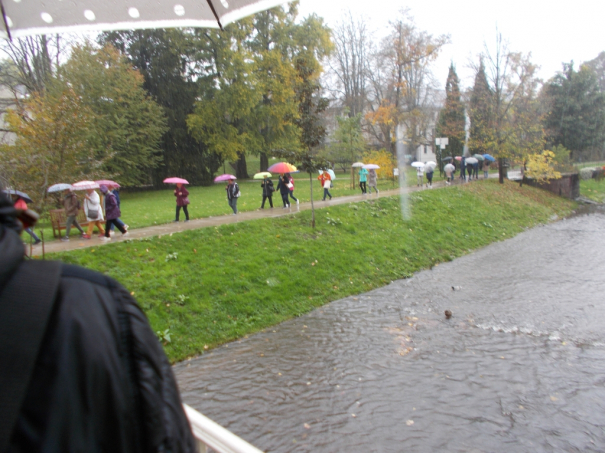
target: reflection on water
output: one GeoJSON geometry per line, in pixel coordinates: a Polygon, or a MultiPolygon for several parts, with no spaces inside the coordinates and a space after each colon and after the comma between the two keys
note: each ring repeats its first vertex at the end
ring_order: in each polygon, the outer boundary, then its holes
{"type": "Polygon", "coordinates": [[[185,402],[265,451],[294,452],[412,452],[605,451],[605,214],[597,212],[541,227],[372,292],[337,301],[311,313],[244,340],[226,345],[200,358],[178,364],[175,369],[185,402]],[[450,321],[444,318],[446,308],[454,312],[450,321]]]}

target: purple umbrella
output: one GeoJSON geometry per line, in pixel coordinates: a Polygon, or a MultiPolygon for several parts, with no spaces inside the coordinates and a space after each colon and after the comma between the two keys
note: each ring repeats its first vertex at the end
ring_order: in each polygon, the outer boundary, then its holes
{"type": "Polygon", "coordinates": [[[217,176],[214,180],[215,183],[222,182],[232,179],[234,180],[237,179],[234,175],[226,174],[222,174],[224,175],[217,176]]]}

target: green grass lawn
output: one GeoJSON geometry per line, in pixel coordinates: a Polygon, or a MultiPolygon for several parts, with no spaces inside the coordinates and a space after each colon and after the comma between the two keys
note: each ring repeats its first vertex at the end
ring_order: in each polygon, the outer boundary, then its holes
{"type": "Polygon", "coordinates": [[[529,227],[548,221],[554,214],[565,216],[575,205],[571,202],[538,189],[507,182],[500,186],[495,179],[446,189],[417,192],[409,196],[411,217],[403,219],[399,197],[389,197],[331,207],[317,211],[317,229],[310,228],[310,211],[272,219],[263,219],[114,244],[52,255],[53,258],[95,269],[117,279],[135,296],[148,316],[154,331],[169,331],[171,342],[164,341],[166,352],[172,361],[177,361],[307,312],[332,300],[368,291],[396,279],[409,277],[415,272],[455,258],[492,242],[511,237],[529,227]]]}
{"type": "Polygon", "coordinates": [[[605,179],[598,180],[592,179],[587,180],[580,180],[580,195],[599,203],[605,202],[605,179]]]}

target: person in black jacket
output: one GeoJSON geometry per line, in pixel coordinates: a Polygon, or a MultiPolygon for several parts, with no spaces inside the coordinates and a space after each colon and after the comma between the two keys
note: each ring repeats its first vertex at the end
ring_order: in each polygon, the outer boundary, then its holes
{"type": "MultiPolygon", "coordinates": [[[[58,287],[45,331],[8,444],[7,452],[66,452],[70,451],[126,453],[153,452],[195,452],[195,442],[181,402],[172,369],[144,314],[126,289],[110,277],[76,266],[61,264],[58,287]]],[[[5,290],[16,274],[25,268],[45,263],[24,261],[24,248],[17,231],[23,226],[14,220],[18,213],[5,197],[0,197],[0,306],[15,297],[15,286],[11,285],[12,294],[5,290]]],[[[9,367],[1,367],[3,379],[14,370],[9,367]]]]}
{"type": "Polygon", "coordinates": [[[287,186],[288,182],[286,179],[284,174],[280,174],[279,181],[277,186],[277,190],[279,190],[284,205],[283,208],[285,209],[289,207],[290,207],[289,201],[288,198],[290,193],[290,189],[287,186]]]}
{"type": "Polygon", "coordinates": [[[273,209],[272,195],[275,189],[272,180],[265,176],[261,183],[262,191],[262,200],[261,209],[264,209],[265,202],[268,198],[271,209],[272,207],[273,209]]]}

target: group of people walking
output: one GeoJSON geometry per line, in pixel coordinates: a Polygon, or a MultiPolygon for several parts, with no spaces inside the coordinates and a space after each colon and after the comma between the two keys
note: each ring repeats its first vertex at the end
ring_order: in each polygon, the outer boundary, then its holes
{"type": "Polygon", "coordinates": [[[262,198],[261,209],[264,209],[265,203],[268,199],[270,208],[274,208],[272,198],[273,192],[279,191],[283,204],[284,209],[291,207],[290,199],[294,200],[299,205],[299,200],[294,196],[295,184],[294,179],[289,172],[288,173],[280,174],[277,186],[275,188],[273,181],[266,175],[261,182],[262,194],[262,198]]]}
{"type": "Polygon", "coordinates": [[[369,188],[369,193],[372,194],[372,187],[377,195],[380,192],[377,188],[377,175],[375,170],[373,169],[368,170],[368,169],[361,167],[358,173],[359,177],[359,186],[363,195],[368,194],[368,186],[369,188]]]}

